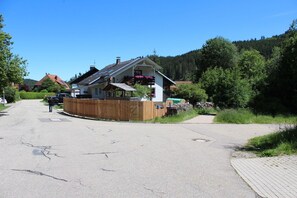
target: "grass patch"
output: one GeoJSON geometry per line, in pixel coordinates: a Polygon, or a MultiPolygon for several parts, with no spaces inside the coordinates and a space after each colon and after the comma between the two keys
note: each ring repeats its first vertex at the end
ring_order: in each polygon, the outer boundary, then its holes
{"type": "Polygon", "coordinates": [[[216,115],[217,114],[217,110],[214,108],[197,108],[196,110],[199,115],[216,115]]]}
{"type": "Polygon", "coordinates": [[[58,105],[54,105],[54,109],[63,109],[63,104],[56,104],[58,105]]]}
{"type": "Polygon", "coordinates": [[[246,150],[255,152],[258,156],[266,157],[271,156],[286,155],[297,154],[297,125],[293,128],[284,130],[284,131],[274,133],[266,135],[253,138],[249,140],[247,144],[244,148],[246,150]]]}
{"type": "Polygon", "coordinates": [[[193,109],[189,111],[182,112],[176,115],[161,117],[162,118],[158,117],[156,118],[149,122],[162,123],[177,123],[182,122],[186,120],[190,119],[198,115],[197,110],[193,109]]]}
{"type": "Polygon", "coordinates": [[[272,117],[274,116],[268,115],[257,115],[253,113],[250,110],[246,109],[227,109],[217,113],[217,115],[215,118],[215,122],[220,123],[226,123],[247,124],[253,123],[264,124],[271,124],[275,123],[279,124],[283,123],[288,124],[296,124],[297,122],[297,116],[291,115],[279,115],[272,117]]]}
{"type": "Polygon", "coordinates": [[[0,111],[2,111],[7,108],[9,107],[2,104],[0,104],[0,111]]]}

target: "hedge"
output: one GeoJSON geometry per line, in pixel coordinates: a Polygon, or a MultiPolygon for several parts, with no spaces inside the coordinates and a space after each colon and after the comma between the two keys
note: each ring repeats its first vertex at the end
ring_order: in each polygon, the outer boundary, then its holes
{"type": "Polygon", "coordinates": [[[20,94],[20,98],[23,99],[43,99],[48,96],[52,96],[56,95],[55,93],[51,92],[46,93],[44,92],[45,93],[39,92],[25,92],[21,91],[20,94]]]}

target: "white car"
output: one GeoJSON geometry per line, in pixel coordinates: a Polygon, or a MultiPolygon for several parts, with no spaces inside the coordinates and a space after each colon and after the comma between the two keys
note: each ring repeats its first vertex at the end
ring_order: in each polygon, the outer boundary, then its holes
{"type": "Polygon", "coordinates": [[[6,99],[4,99],[0,98],[0,104],[7,104],[7,103],[6,99]]]}

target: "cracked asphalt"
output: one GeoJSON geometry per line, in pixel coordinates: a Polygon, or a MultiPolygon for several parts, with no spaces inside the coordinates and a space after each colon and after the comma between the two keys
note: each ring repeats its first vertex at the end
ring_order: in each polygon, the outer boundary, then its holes
{"type": "Polygon", "coordinates": [[[258,197],[254,191],[244,182],[231,166],[230,161],[232,151],[246,142],[248,138],[278,130],[278,125],[230,125],[208,124],[149,124],[122,122],[109,122],[81,119],[67,116],[60,113],[55,110],[50,114],[47,107],[38,100],[22,100],[0,114],[0,197],[48,198],[57,197],[61,198],[72,197],[258,197]]]}

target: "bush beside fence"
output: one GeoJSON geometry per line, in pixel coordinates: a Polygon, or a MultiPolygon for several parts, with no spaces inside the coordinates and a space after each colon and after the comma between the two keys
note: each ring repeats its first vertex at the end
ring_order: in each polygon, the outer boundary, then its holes
{"type": "Polygon", "coordinates": [[[21,91],[20,94],[20,98],[23,99],[44,99],[44,98],[49,96],[53,96],[56,94],[52,92],[45,93],[47,92],[25,92],[21,91]]]}

